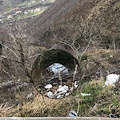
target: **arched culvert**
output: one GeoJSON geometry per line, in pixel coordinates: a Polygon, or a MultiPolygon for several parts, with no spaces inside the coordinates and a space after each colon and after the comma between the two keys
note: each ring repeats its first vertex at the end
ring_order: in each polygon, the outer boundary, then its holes
{"type": "Polygon", "coordinates": [[[35,61],[33,65],[32,72],[32,77],[34,84],[36,88],[41,94],[51,98],[61,98],[65,97],[69,95],[77,88],[78,84],[78,72],[79,67],[77,59],[71,54],[65,51],[58,49],[54,49],[47,51],[40,55],[35,61]]]}

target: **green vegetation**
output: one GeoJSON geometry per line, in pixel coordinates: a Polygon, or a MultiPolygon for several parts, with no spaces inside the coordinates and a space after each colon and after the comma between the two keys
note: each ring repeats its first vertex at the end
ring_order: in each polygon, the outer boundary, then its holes
{"type": "MultiPolygon", "coordinates": [[[[11,116],[11,112],[18,111],[16,114],[12,115],[12,116],[27,117],[39,116],[43,117],[54,116],[52,117],[59,116],[68,116],[69,111],[71,110],[75,110],[78,114],[78,116],[87,117],[91,116],[109,117],[109,114],[113,114],[116,117],[120,117],[119,115],[120,111],[120,103],[119,98],[120,92],[118,89],[116,92],[117,87],[117,83],[114,87],[109,86],[103,87],[104,80],[102,79],[98,80],[92,80],[88,82],[83,82],[81,85],[81,82],[78,88],[73,94],[66,98],[57,100],[44,97],[44,102],[42,96],[38,94],[35,98],[29,101],[22,101],[19,105],[20,109],[18,109],[18,106],[17,106],[13,108],[9,108],[9,110],[8,111],[4,111],[5,108],[4,107],[2,108],[5,113],[6,116],[11,116]],[[90,93],[92,95],[86,96],[82,96],[81,93],[86,93],[86,94],[90,93]]],[[[16,94],[16,96],[15,98],[19,99],[24,91],[23,90],[19,90],[20,94],[16,94]]]]}
{"type": "MultiPolygon", "coordinates": [[[[9,49],[3,49],[2,53],[1,62],[1,69],[0,73],[1,75],[0,79],[1,83],[8,81],[12,79],[14,84],[13,86],[8,85],[4,87],[0,87],[0,117],[16,116],[23,117],[47,117],[61,117],[68,117],[69,111],[74,109],[80,117],[88,117],[92,116],[99,117],[107,117],[112,114],[116,117],[120,117],[120,80],[113,86],[104,86],[105,84],[106,76],[110,73],[120,74],[120,32],[119,28],[120,24],[119,20],[120,16],[119,12],[120,10],[120,0],[91,0],[81,1],[77,2],[77,0],[60,0],[54,4],[43,14],[34,19],[28,24],[29,20],[23,21],[18,22],[18,26],[13,22],[7,24],[4,28],[8,28],[8,35],[12,35],[9,40],[8,38],[1,37],[1,39],[8,48],[9,49]],[[51,46],[60,47],[67,50],[76,56],[77,59],[81,54],[80,63],[80,74],[78,74],[78,78],[80,81],[79,86],[72,94],[67,97],[63,99],[50,99],[39,94],[36,90],[32,84],[29,84],[30,80],[29,74],[30,76],[32,66],[36,57],[41,54],[45,51],[51,48],[51,46]],[[72,49],[65,48],[64,44],[69,45],[72,49]],[[33,94],[32,98],[26,98],[31,93],[33,94]],[[22,85],[25,81],[28,85],[23,87],[22,85]],[[29,32],[25,33],[23,29],[29,32]],[[25,25],[29,27],[25,29],[25,25]],[[20,81],[20,85],[16,83],[20,81]],[[43,47],[43,51],[41,48],[38,47],[43,47]],[[60,44],[62,42],[63,46],[60,44]],[[27,74],[26,76],[25,71],[27,74]],[[82,94],[89,94],[85,95],[82,94]]],[[[29,13],[22,16],[22,19],[36,14],[40,14],[42,11],[34,13],[29,13]]],[[[60,58],[67,63],[66,57],[61,55],[60,58]]],[[[22,6],[28,4],[26,2],[20,5],[22,6]]],[[[55,60],[55,57],[51,58],[55,60]]],[[[72,61],[70,65],[73,65],[72,61]]],[[[38,72],[39,76],[40,74],[39,70],[38,72]]],[[[42,65],[43,69],[45,67],[42,65]]],[[[0,34],[2,35],[4,32],[0,34]]]]}
{"type": "MultiPolygon", "coordinates": [[[[74,107],[73,105],[73,109],[76,111],[78,110],[78,106],[79,108],[79,116],[108,116],[110,114],[115,114],[116,116],[119,115],[120,110],[119,107],[119,97],[114,90],[115,90],[115,87],[103,87],[103,83],[102,85],[101,80],[99,80],[95,81],[97,80],[94,81],[86,82],[82,84],[81,88],[80,88],[76,91],[75,92],[73,95],[75,96],[73,97],[79,96],[79,106],[77,102],[74,107]],[[88,96],[81,96],[81,92],[84,93],[89,93],[92,95],[88,96]]],[[[120,95],[120,92],[119,93],[120,95]]]]}

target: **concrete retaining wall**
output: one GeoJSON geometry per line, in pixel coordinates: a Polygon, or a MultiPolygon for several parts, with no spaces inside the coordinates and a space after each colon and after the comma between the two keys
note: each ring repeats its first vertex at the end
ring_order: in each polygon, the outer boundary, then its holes
{"type": "Polygon", "coordinates": [[[3,117],[5,118],[0,118],[0,120],[120,120],[120,118],[108,118],[94,117],[3,117]]]}

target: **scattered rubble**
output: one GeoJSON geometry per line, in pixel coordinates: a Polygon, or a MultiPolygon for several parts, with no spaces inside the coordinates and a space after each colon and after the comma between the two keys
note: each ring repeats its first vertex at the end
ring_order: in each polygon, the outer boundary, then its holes
{"type": "Polygon", "coordinates": [[[54,98],[54,99],[58,98],[56,99],[63,98],[69,95],[75,90],[78,85],[78,81],[74,81],[72,84],[72,82],[68,82],[67,84],[67,82],[65,83],[63,82],[64,85],[59,84],[57,85],[53,85],[49,84],[45,85],[43,89],[42,88],[38,89],[39,92],[39,89],[41,93],[50,98],[54,98]]]}
{"type": "Polygon", "coordinates": [[[36,87],[38,91],[39,92],[43,95],[47,96],[47,97],[56,99],[63,98],[69,95],[78,87],[78,83],[79,83],[77,76],[76,78],[77,71],[77,69],[75,73],[74,70],[75,72],[74,68],[71,72],[67,70],[69,69],[63,65],[59,63],[53,63],[53,64],[46,68],[47,74],[42,81],[45,81],[41,84],[37,84],[39,85],[36,87]]]}

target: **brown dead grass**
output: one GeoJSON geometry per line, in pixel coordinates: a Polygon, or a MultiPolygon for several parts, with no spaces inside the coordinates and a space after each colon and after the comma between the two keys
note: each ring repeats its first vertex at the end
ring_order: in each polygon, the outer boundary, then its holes
{"type": "Polygon", "coordinates": [[[48,109],[52,110],[55,109],[59,108],[59,107],[67,101],[68,102],[70,102],[70,98],[69,97],[62,99],[51,99],[43,96],[39,94],[34,98],[34,100],[29,102],[22,107],[22,111],[20,111],[24,114],[26,110],[29,114],[30,111],[32,111],[32,113],[35,113],[33,114],[41,112],[41,115],[43,113],[44,115],[44,112],[48,109]]]}
{"type": "MultiPolygon", "coordinates": [[[[16,106],[11,105],[7,103],[5,104],[3,103],[0,107],[0,116],[3,117],[16,116],[29,117],[40,116],[38,117],[45,116],[60,116],[58,115],[64,116],[68,115],[69,110],[73,107],[71,106],[74,106],[78,103],[73,103],[72,99],[76,99],[75,98],[77,95],[76,93],[75,97],[71,96],[67,97],[63,99],[52,99],[48,98],[36,93],[36,96],[32,99],[28,101],[27,102],[23,101],[16,106]],[[64,111],[62,114],[62,110],[64,109],[64,111]],[[66,104],[67,102],[67,106],[66,104]]],[[[93,71],[91,72],[95,71],[95,72],[93,75],[97,76],[95,73],[96,73],[98,67],[102,68],[102,72],[109,70],[108,68],[112,67],[110,71],[114,70],[113,69],[114,66],[115,70],[117,69],[120,70],[119,63],[118,63],[114,65],[112,63],[114,62],[114,58],[118,58],[119,60],[120,52],[118,51],[110,50],[98,49],[94,49],[94,51],[92,50],[87,52],[88,59],[89,59],[88,61],[90,72],[93,71]],[[114,56],[112,62],[108,58],[111,54],[114,56]],[[100,65],[96,65],[96,61],[95,63],[92,58],[94,58],[99,64],[100,65]],[[91,65],[91,70],[90,68],[91,65]],[[103,67],[104,65],[104,69],[103,67]]],[[[90,73],[90,78],[88,79],[93,81],[88,82],[90,86],[95,85],[96,85],[97,88],[99,86],[101,89],[103,85],[104,87],[105,77],[107,74],[106,72],[102,77],[98,77],[98,79],[95,78],[95,76],[92,80],[90,73]]],[[[105,103],[107,102],[103,99],[102,95],[105,95],[105,97],[108,93],[108,98],[112,93],[113,95],[113,89],[115,89],[114,86],[110,87],[110,86],[106,89],[107,88],[103,88],[98,96],[102,101],[102,98],[105,103]]],[[[111,103],[111,101],[108,101],[108,104],[116,104],[115,102],[111,103]]],[[[79,96],[80,90],[80,89],[78,89],[78,94],[79,96]]],[[[114,100],[116,100],[116,98],[118,97],[114,96],[114,100]]],[[[119,84],[118,86],[117,90],[119,88],[119,84]]],[[[107,97],[106,97],[107,101],[108,100],[107,97]]],[[[81,98],[77,98],[80,99],[81,101],[81,98]]],[[[84,84],[87,85],[87,83],[84,84]]],[[[101,103],[100,107],[102,105],[101,103]]],[[[76,108],[78,107],[77,105],[76,108]]],[[[87,72],[86,74],[88,74],[87,72]]],[[[99,113],[99,110],[98,111],[99,113]]]]}
{"type": "Polygon", "coordinates": [[[44,112],[49,109],[52,111],[53,110],[57,109],[63,104],[67,101],[69,104],[70,100],[70,97],[67,97],[63,99],[51,99],[43,96],[39,94],[34,98],[35,99],[28,101],[30,102],[25,103],[25,102],[18,104],[20,105],[14,106],[9,106],[8,103],[4,104],[3,103],[0,107],[0,117],[11,117],[9,116],[15,117],[13,116],[17,117],[19,116],[28,117],[38,115],[36,114],[41,113],[41,115],[44,115],[44,112]]]}

